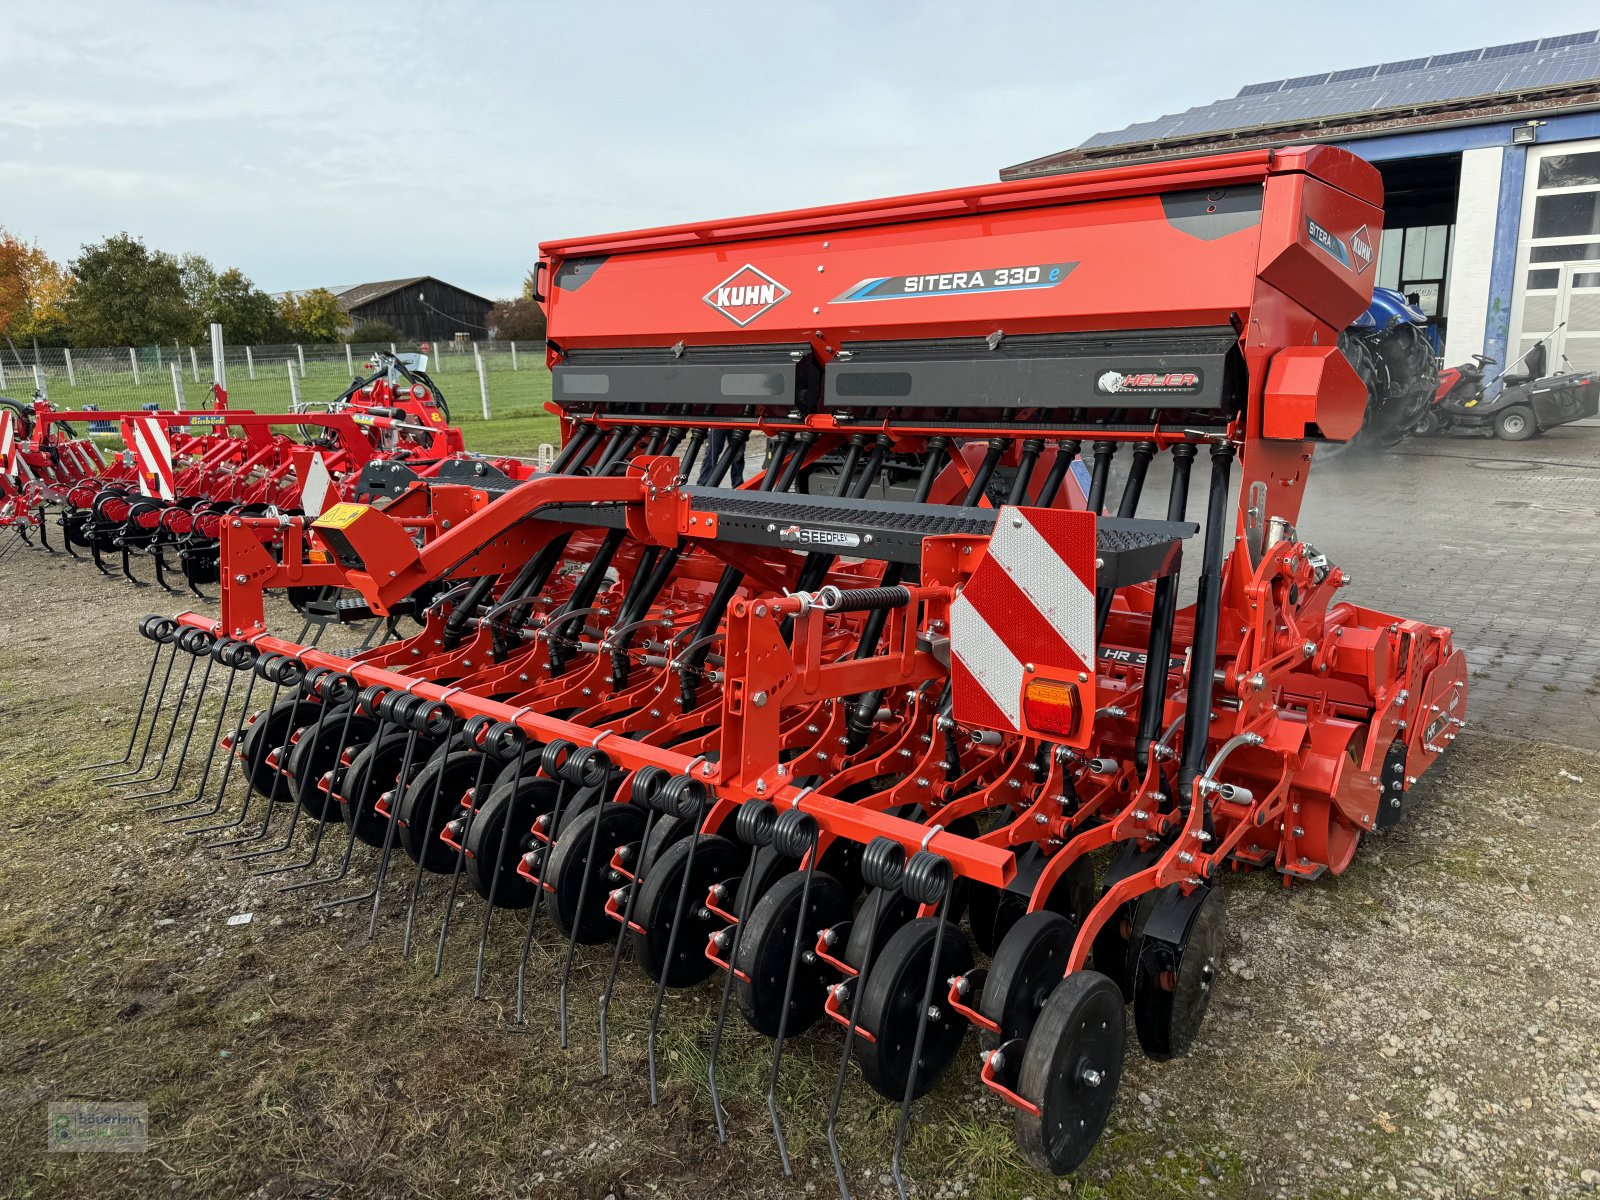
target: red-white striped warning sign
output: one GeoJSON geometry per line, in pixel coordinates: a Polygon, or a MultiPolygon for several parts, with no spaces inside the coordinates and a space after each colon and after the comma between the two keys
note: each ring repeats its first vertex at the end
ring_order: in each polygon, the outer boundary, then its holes
{"type": "Polygon", "coordinates": [[[1029,681],[1044,679],[1073,683],[1085,708],[1093,704],[1096,553],[1096,521],[1092,512],[1005,507],[1000,511],[986,555],[951,607],[951,668],[953,715],[961,723],[998,731],[1025,732],[1024,697],[1029,681]]]}
{"type": "Polygon", "coordinates": [[[320,516],[325,507],[327,496],[333,482],[321,452],[314,452],[305,470],[301,490],[301,506],[304,513],[310,517],[320,516]]]}
{"type": "Polygon", "coordinates": [[[128,443],[134,454],[142,495],[171,501],[176,499],[172,444],[165,430],[157,419],[147,417],[125,420],[124,425],[128,443]]]}
{"type": "Polygon", "coordinates": [[[0,472],[13,480],[17,479],[19,453],[13,415],[9,408],[0,408],[0,472]]]}

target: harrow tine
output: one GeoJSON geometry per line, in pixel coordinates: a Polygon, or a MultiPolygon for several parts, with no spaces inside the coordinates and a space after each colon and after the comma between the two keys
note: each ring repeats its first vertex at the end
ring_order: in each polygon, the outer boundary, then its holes
{"type": "MultiPolygon", "coordinates": [[[[601,998],[598,1017],[598,1030],[600,1046],[600,1070],[602,1077],[609,1077],[608,1015],[618,975],[623,946],[633,921],[638,893],[638,876],[641,864],[637,860],[634,864],[635,878],[619,890],[626,893],[619,929],[615,941],[606,985],[601,998]]],[[[658,818],[663,813],[658,800],[659,790],[670,777],[663,768],[645,768],[636,777],[634,783],[634,799],[646,806],[646,821],[638,844],[641,852],[649,843],[658,818]]]]}
{"type": "MultiPolygon", "coordinates": [[[[420,848],[407,904],[402,945],[402,959],[410,959],[415,912],[419,900],[425,867],[426,853],[434,836],[434,817],[441,812],[439,807],[445,774],[444,762],[442,762],[433,782],[431,799],[426,809],[426,816],[422,834],[417,844],[420,848]]],[[[449,753],[448,742],[440,753],[447,757],[449,753]]]]}
{"type": "Polygon", "coordinates": [[[200,802],[211,773],[217,752],[220,748],[219,740],[230,705],[237,675],[237,670],[231,670],[226,678],[222,698],[211,733],[211,749],[207,754],[201,777],[194,796],[186,800],[171,801],[146,806],[146,812],[152,814],[190,806],[200,802]]]}
{"type": "MultiPolygon", "coordinates": [[[[103,778],[97,781],[117,787],[140,786],[153,782],[163,774],[193,675],[196,659],[191,651],[179,693],[173,704],[172,714],[153,774],[146,776],[142,775],[142,768],[131,773],[121,773],[109,779],[103,778]]],[[[187,651],[189,646],[184,643],[193,644],[193,636],[188,636],[189,630],[179,634],[178,648],[187,651]]]]}
{"type": "MultiPolygon", "coordinates": [[[[458,834],[458,845],[451,883],[438,940],[434,970],[435,978],[441,973],[444,951],[459,889],[460,880],[465,861],[465,831],[479,811],[490,755],[486,747],[480,746],[480,759],[475,783],[470,793],[471,805],[458,834]]],[[[481,734],[486,734],[491,727],[486,718],[474,717],[467,722],[466,731],[471,744],[478,746],[481,734]],[[481,722],[480,726],[474,726],[473,722],[481,722]]]]}
{"type": "MultiPolygon", "coordinates": [[[[233,761],[242,756],[242,743],[249,726],[248,721],[250,694],[254,688],[254,678],[247,693],[239,727],[214,807],[208,811],[182,815],[172,820],[185,820],[200,819],[220,812],[233,761]]],[[[279,656],[267,655],[257,660],[253,675],[264,678],[270,676],[274,686],[268,703],[258,716],[257,720],[266,720],[276,706],[282,692],[283,684],[278,663],[282,661],[279,656]]],[[[206,833],[243,827],[253,805],[255,790],[249,779],[247,770],[244,802],[236,819],[208,826],[185,829],[185,835],[198,836],[206,833]]]]}
{"type": "MultiPolygon", "coordinates": [[[[329,785],[325,788],[311,851],[307,858],[298,862],[260,870],[253,873],[255,877],[264,877],[308,868],[316,863],[329,821],[329,811],[334,801],[331,779],[329,785]]],[[[353,701],[347,708],[342,725],[338,746],[341,750],[348,742],[350,726],[355,713],[355,706],[353,701]]],[[[353,695],[356,689],[355,679],[347,675],[340,675],[328,684],[331,700],[335,689],[342,686],[348,689],[348,695],[353,695]]]]}
{"type": "Polygon", "coordinates": [[[111,572],[104,562],[101,556],[101,549],[97,534],[93,531],[87,531],[92,560],[97,569],[104,575],[110,576],[111,572]]]}
{"type": "MultiPolygon", "coordinates": [[[[214,801],[210,808],[192,813],[184,813],[162,819],[164,823],[174,823],[216,815],[221,809],[235,759],[237,754],[231,750],[224,752],[224,770],[214,801]]],[[[246,731],[254,690],[259,676],[254,668],[259,656],[252,655],[249,663],[242,668],[249,672],[246,691],[240,707],[231,746],[237,748],[246,731]]],[[[203,778],[196,794],[197,803],[203,798],[206,782],[203,778]]]]}
{"type": "Polygon", "coordinates": [[[795,982],[807,928],[807,915],[812,885],[817,865],[820,828],[814,817],[791,808],[779,815],[774,830],[774,844],[785,857],[798,858],[803,856],[806,861],[799,910],[789,962],[782,1007],[766,1095],[767,1106],[783,1172],[786,1177],[792,1176],[793,1171],[778,1109],[776,1096],[795,982]]]}
{"type": "MultiPolygon", "coordinates": [[[[387,690],[379,687],[369,687],[362,692],[358,702],[377,718],[378,726],[369,740],[375,743],[379,740],[386,725],[399,724],[393,703],[383,703],[390,698],[387,690]]],[[[303,890],[325,883],[334,883],[343,879],[349,871],[355,846],[359,840],[352,832],[347,840],[345,850],[339,869],[335,874],[286,885],[280,888],[280,893],[303,890]]],[[[373,771],[366,771],[362,777],[360,792],[355,797],[345,796],[346,804],[353,803],[358,814],[365,811],[367,801],[373,786],[373,771]]],[[[316,912],[369,898],[370,892],[359,895],[318,902],[312,906],[316,912]]]]}
{"type": "MultiPolygon", "coordinates": [[[[293,738],[294,726],[292,720],[286,722],[283,739],[278,748],[267,801],[266,812],[260,829],[255,833],[207,843],[207,849],[219,849],[261,840],[267,835],[283,781],[287,774],[285,761],[293,738]]],[[[285,659],[278,669],[281,680],[290,690],[290,698],[300,694],[302,684],[307,675],[294,660],[285,659]]],[[[300,807],[296,804],[296,816],[300,807]]],[[[268,761],[264,755],[263,764],[268,761]]]]}
{"type": "MultiPolygon", "coordinates": [[[[130,761],[137,741],[139,729],[147,706],[155,675],[165,646],[173,645],[172,653],[177,652],[172,641],[164,642],[154,635],[159,626],[151,623],[166,622],[165,618],[150,616],[140,622],[140,632],[151,631],[145,634],[154,642],[152,655],[135,720],[132,727],[128,747],[120,759],[76,768],[80,771],[92,771],[121,766],[130,761]]],[[[175,638],[176,627],[172,626],[172,632],[175,638]]]]}
{"type": "Polygon", "coordinates": [[[744,930],[758,897],[754,885],[754,875],[761,850],[772,843],[777,811],[769,801],[759,800],[742,804],[735,816],[735,832],[751,849],[742,880],[745,895],[735,914],[737,919],[731,931],[722,931],[718,934],[719,946],[726,940],[728,966],[712,1035],[708,1059],[708,1081],[719,1142],[726,1143],[725,1112],[721,1103],[717,1079],[717,1069],[744,930]]]}
{"type": "Polygon", "coordinates": [[[44,506],[40,505],[37,511],[40,542],[41,547],[52,554],[55,552],[48,539],[47,525],[44,506]]]}
{"type": "MultiPolygon", "coordinates": [[[[314,744],[318,741],[328,713],[332,706],[332,699],[326,690],[333,672],[319,668],[308,672],[299,686],[302,693],[321,694],[322,702],[309,734],[314,744]]],[[[282,842],[270,847],[228,855],[228,861],[249,860],[285,851],[291,848],[303,810],[297,796],[290,796],[292,808],[289,825],[282,842]]],[[[288,776],[287,761],[290,747],[293,743],[293,723],[286,730],[284,743],[280,748],[273,783],[273,795],[268,808],[269,819],[281,779],[288,776]]],[[[267,827],[265,822],[262,829],[255,837],[235,841],[255,840],[266,835],[267,827]]]]}
{"type": "MultiPolygon", "coordinates": [[[[156,701],[140,752],[138,763],[130,769],[117,771],[94,778],[93,782],[111,785],[126,777],[137,776],[142,772],[167,694],[178,650],[177,643],[178,631],[174,628],[167,643],[171,648],[156,701]]],[[[131,751],[129,756],[123,760],[123,764],[111,764],[118,766],[125,764],[131,757],[131,751]]],[[[141,701],[140,713],[144,712],[144,702],[141,701]]],[[[133,733],[137,737],[137,725],[133,733]]],[[[148,699],[148,681],[146,696],[148,699]]]]}
{"type": "MultiPolygon", "coordinates": [[[[591,829],[584,871],[580,884],[576,916],[572,923],[558,991],[559,1043],[562,1049],[568,1049],[568,1017],[567,1000],[570,977],[576,954],[582,915],[585,911],[592,881],[599,868],[595,858],[602,821],[596,820],[591,829]]],[[[563,764],[562,770],[576,787],[592,787],[600,785],[610,772],[611,764],[604,752],[589,748],[578,748],[563,764]]]]}
{"type": "Polygon", "coordinates": [[[367,937],[369,941],[375,940],[382,898],[382,888],[387,876],[387,870],[393,848],[403,793],[406,789],[415,755],[416,744],[422,728],[420,721],[413,721],[405,747],[400,772],[390,796],[389,812],[375,880],[372,892],[372,907],[370,912],[367,937]]]}
{"type": "MultiPolygon", "coordinates": [[[[905,1092],[898,1120],[891,1164],[891,1171],[900,1200],[907,1200],[907,1191],[902,1173],[903,1151],[916,1090],[919,1069],[934,992],[940,971],[944,935],[953,891],[953,868],[947,859],[924,850],[912,856],[906,867],[906,882],[913,898],[922,903],[938,902],[937,923],[927,978],[918,1012],[918,1021],[905,1092]]],[[[933,826],[930,833],[940,827],[933,826]]]]}
{"type": "Polygon", "coordinates": [[[136,800],[171,794],[177,789],[183,768],[186,763],[193,737],[204,702],[215,661],[208,651],[201,651],[206,654],[206,661],[177,761],[174,767],[171,781],[166,787],[149,791],[123,795],[122,800],[136,800]]]}
{"type": "MultiPolygon", "coordinates": [[[[869,925],[855,979],[835,985],[837,996],[848,994],[850,1006],[839,1067],[830,1104],[826,1131],[831,1155],[842,1200],[851,1200],[837,1135],[839,1113],[858,1026],[858,1015],[867,971],[871,965],[876,945],[877,925],[869,925]]],[[[897,843],[885,838],[876,838],[867,846],[862,858],[862,878],[869,887],[880,887],[892,892],[900,891],[904,884],[906,860],[903,848],[897,843]]]]}
{"type": "MultiPolygon", "coordinates": [[[[687,774],[674,778],[662,787],[662,797],[673,804],[679,816],[690,823],[690,846],[675,908],[673,927],[669,935],[664,963],[672,964],[686,911],[689,892],[694,875],[694,864],[709,795],[705,786],[687,774]]],[[[647,1055],[650,1105],[654,1107],[659,1103],[657,1069],[655,1048],[670,971],[664,967],[658,984],[647,1037],[647,1055]]]]}
{"type": "MultiPolygon", "coordinates": [[[[535,928],[546,890],[545,879],[554,842],[560,827],[569,792],[569,782],[558,766],[577,748],[566,740],[557,740],[547,744],[541,752],[539,770],[557,782],[557,794],[546,825],[547,837],[543,839],[543,853],[539,855],[539,879],[528,914],[518,965],[513,1022],[518,1024],[524,1023],[526,968],[531,952],[535,928]]],[[[493,901],[500,874],[497,869],[491,877],[489,908],[486,912],[477,952],[474,985],[474,999],[480,998],[484,953],[492,917],[493,901]]],[[[517,796],[520,787],[523,758],[519,752],[513,772],[512,797],[517,796]]],[[[502,830],[501,844],[497,852],[497,862],[504,862],[511,826],[509,819],[502,830]]],[[[537,843],[523,860],[540,852],[537,843]]],[[[520,718],[525,709],[513,716],[513,723],[520,718]]],[[[514,726],[524,739],[521,728],[514,726]]],[[[533,830],[539,831],[537,819],[533,830]]]]}

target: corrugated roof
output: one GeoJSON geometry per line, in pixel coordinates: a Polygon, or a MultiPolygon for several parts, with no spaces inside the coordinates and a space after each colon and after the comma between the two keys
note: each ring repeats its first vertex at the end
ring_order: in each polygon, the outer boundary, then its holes
{"type": "Polygon", "coordinates": [[[1434,105],[1485,96],[1541,90],[1600,80],[1600,29],[1585,32],[1398,61],[1374,66],[1247,85],[1234,97],[1172,115],[1093,135],[1078,146],[1082,152],[1271,126],[1434,105]]]}
{"type": "Polygon", "coordinates": [[[351,287],[337,293],[340,307],[348,312],[355,308],[407,287],[419,283],[431,277],[421,276],[386,281],[367,283],[351,287]]]}

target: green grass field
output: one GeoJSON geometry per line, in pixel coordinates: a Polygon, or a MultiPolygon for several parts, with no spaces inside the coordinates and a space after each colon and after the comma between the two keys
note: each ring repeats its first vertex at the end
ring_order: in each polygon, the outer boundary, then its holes
{"type": "MultiPolygon", "coordinates": [[[[447,354],[431,375],[443,392],[454,422],[462,428],[468,448],[482,453],[533,456],[541,443],[558,442],[558,420],[543,409],[550,396],[550,376],[539,355],[521,355],[520,370],[512,371],[509,355],[485,356],[492,420],[484,421],[477,371],[470,355],[447,354]]],[[[78,373],[76,386],[70,386],[64,372],[49,371],[47,379],[49,397],[59,408],[76,409],[91,403],[102,410],[138,408],[150,402],[169,410],[174,402],[170,375],[145,370],[137,387],[129,373],[78,373]]],[[[261,412],[289,412],[292,400],[287,365],[258,363],[253,381],[241,364],[229,366],[229,403],[232,408],[261,412]]],[[[308,405],[330,401],[351,383],[343,362],[308,362],[300,387],[301,400],[308,405]]],[[[192,374],[184,380],[186,407],[198,410],[207,400],[208,383],[194,384],[192,374]]],[[[20,387],[26,378],[9,372],[7,394],[24,398],[32,389],[20,387]]]]}

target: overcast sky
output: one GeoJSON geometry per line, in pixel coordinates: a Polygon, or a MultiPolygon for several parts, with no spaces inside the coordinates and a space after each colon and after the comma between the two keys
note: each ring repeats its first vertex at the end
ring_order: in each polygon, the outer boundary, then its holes
{"type": "Polygon", "coordinates": [[[60,0],[27,22],[6,18],[0,42],[0,224],[67,260],[85,243],[124,229],[163,250],[201,252],[219,265],[237,265],[268,291],[429,274],[494,297],[515,292],[540,240],[981,182],[1005,165],[1071,146],[1093,133],[1230,96],[1246,83],[1593,28],[1600,20],[1594,0],[1307,4],[1237,0],[1224,5],[1156,0],[1119,3],[821,0],[799,3],[435,3],[269,0],[240,4],[60,0]]]}

